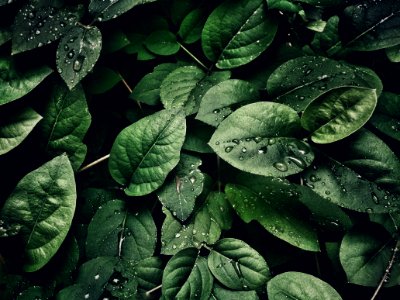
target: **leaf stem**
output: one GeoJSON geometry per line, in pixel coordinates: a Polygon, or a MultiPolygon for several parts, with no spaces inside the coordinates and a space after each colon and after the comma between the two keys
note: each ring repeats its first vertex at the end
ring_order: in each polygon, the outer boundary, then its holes
{"type": "MultiPolygon", "coordinates": [[[[118,73],[119,76],[122,82],[128,91],[130,95],[131,93],[132,95],[133,90],[132,89],[129,85],[125,79],[121,74],[122,73],[118,73]]],[[[139,101],[136,101],[137,104],[140,109],[142,110],[142,109],[141,105],[139,101]]]]}
{"type": "Polygon", "coordinates": [[[204,64],[194,55],[182,44],[179,41],[178,43],[183,50],[195,61],[202,67],[207,71],[209,71],[209,68],[204,64]]]}
{"type": "Polygon", "coordinates": [[[108,154],[90,163],[83,167],[79,170],[78,169],[78,173],[86,170],[106,160],[110,157],[110,154],[108,154]]]}
{"type": "Polygon", "coordinates": [[[154,292],[160,289],[161,287],[162,289],[162,285],[158,285],[160,286],[157,286],[150,290],[145,293],[146,296],[149,296],[154,292]]]}
{"type": "Polygon", "coordinates": [[[400,249],[400,240],[397,240],[395,247],[393,250],[392,256],[385,270],[385,272],[383,276],[372,297],[371,296],[371,300],[374,300],[377,296],[379,292],[383,286],[385,282],[389,279],[390,273],[397,255],[400,249]]]}

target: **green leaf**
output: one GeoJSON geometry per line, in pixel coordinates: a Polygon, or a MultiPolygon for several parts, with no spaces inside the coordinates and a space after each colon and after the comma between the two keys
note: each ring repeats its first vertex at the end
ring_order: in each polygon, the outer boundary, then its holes
{"type": "Polygon", "coordinates": [[[308,274],[297,272],[286,272],[276,276],[269,281],[267,286],[268,298],[271,300],[295,299],[304,300],[318,300],[322,299],[327,300],[341,300],[342,298],[334,288],[327,283],[318,278],[308,274]]]}
{"type": "Polygon", "coordinates": [[[275,179],[271,179],[267,185],[262,189],[256,190],[252,190],[243,186],[230,184],[226,185],[225,189],[228,199],[232,206],[239,216],[244,222],[248,223],[254,220],[258,222],[268,231],[275,236],[287,242],[296,247],[309,251],[319,251],[319,245],[317,235],[309,223],[305,221],[307,219],[308,211],[301,203],[297,201],[296,193],[291,192],[281,188],[282,184],[280,180],[275,179]]]}
{"type": "Polygon", "coordinates": [[[385,49],[385,52],[388,58],[391,62],[396,63],[400,62],[400,45],[395,45],[397,46],[390,47],[385,49]]]}
{"type": "Polygon", "coordinates": [[[134,269],[136,273],[136,278],[138,282],[138,287],[139,291],[137,292],[144,294],[148,291],[160,285],[162,280],[163,270],[163,263],[161,259],[157,257],[151,257],[140,261],[136,264],[134,269]]]}
{"type": "Polygon", "coordinates": [[[369,1],[362,5],[353,5],[346,7],[339,24],[339,28],[343,43],[354,50],[369,51],[381,49],[393,46],[400,44],[400,31],[399,27],[400,21],[400,2],[393,0],[384,0],[380,1],[369,1]]]}
{"type": "Polygon", "coordinates": [[[44,80],[47,76],[51,74],[52,70],[48,67],[44,66],[32,69],[24,70],[19,70],[14,62],[14,60],[10,58],[4,58],[0,57],[0,106],[20,98],[24,96],[30,92],[44,80]]]}
{"type": "Polygon", "coordinates": [[[240,300],[238,299],[245,300],[259,300],[259,298],[256,292],[257,291],[234,291],[223,288],[219,285],[215,283],[213,288],[212,293],[209,299],[212,300],[218,300],[232,299],[240,300]]]}
{"type": "Polygon", "coordinates": [[[10,151],[22,143],[42,118],[39,114],[30,107],[26,107],[10,115],[0,114],[0,155],[4,154],[10,151]]]}
{"type": "Polygon", "coordinates": [[[56,60],[58,73],[59,73],[69,88],[70,90],[74,87],[92,70],[100,55],[102,43],[102,38],[100,30],[96,27],[74,27],[66,33],[62,38],[58,46],[56,60]]]}
{"type": "Polygon", "coordinates": [[[77,170],[84,161],[86,153],[86,146],[82,141],[91,123],[91,116],[89,112],[84,92],[80,85],[70,91],[63,85],[54,85],[51,98],[46,107],[43,115],[43,119],[40,125],[46,152],[52,156],[66,152],[70,160],[74,170],[77,170]]]}
{"type": "Polygon", "coordinates": [[[111,1],[95,0],[91,0],[88,7],[90,15],[98,20],[96,21],[104,22],[115,18],[124,13],[128,11],[134,7],[140,5],[156,1],[157,0],[115,0],[111,1]]]}
{"type": "MultiPolygon", "coordinates": [[[[395,245],[395,241],[385,229],[381,225],[369,222],[368,226],[359,227],[355,227],[344,236],[340,248],[340,261],[350,283],[356,284],[364,286],[376,287],[379,283],[385,273],[385,271],[392,256],[393,248],[395,245]]],[[[396,286],[400,277],[400,267],[395,263],[390,271],[390,277],[388,281],[384,283],[384,287],[396,286]]]]}
{"type": "Polygon", "coordinates": [[[167,30],[158,30],[160,31],[155,31],[150,34],[146,39],[144,43],[148,50],[158,55],[166,56],[175,54],[179,51],[180,47],[179,43],[177,42],[176,37],[173,33],[167,30]]]}
{"type": "Polygon", "coordinates": [[[123,32],[119,29],[113,29],[112,33],[110,32],[104,32],[104,34],[103,41],[104,39],[102,50],[106,53],[113,53],[122,49],[130,44],[130,41],[124,32],[123,32]]]}
{"type": "Polygon", "coordinates": [[[198,168],[202,163],[200,159],[196,157],[182,154],[178,165],[174,174],[174,178],[165,184],[157,191],[157,195],[160,202],[173,213],[176,217],[182,221],[185,221],[190,215],[194,209],[196,198],[202,193],[204,180],[204,176],[198,168]]]}
{"type": "Polygon", "coordinates": [[[18,13],[15,19],[12,40],[12,54],[15,54],[33,49],[54,42],[60,38],[77,23],[81,14],[81,7],[73,7],[59,8],[56,3],[52,3],[52,1],[30,1],[30,3],[23,7],[18,13]]]}
{"type": "Polygon", "coordinates": [[[267,9],[265,0],[227,0],[215,9],[208,18],[204,26],[202,34],[202,46],[204,53],[208,59],[215,63],[218,68],[223,69],[234,68],[249,63],[261,54],[272,42],[277,30],[277,25],[275,21],[267,17],[267,9]]]}
{"type": "Polygon", "coordinates": [[[196,5],[196,3],[190,1],[184,0],[172,0],[170,6],[168,7],[172,22],[176,25],[179,25],[185,17],[196,5]]]}
{"type": "Polygon", "coordinates": [[[312,162],[314,155],[310,148],[306,143],[291,137],[298,131],[300,121],[296,112],[292,109],[282,104],[269,102],[258,102],[246,105],[238,109],[222,121],[210,140],[209,144],[217,154],[219,156],[233,166],[243,171],[258,175],[282,177],[301,172],[312,162]]]}
{"type": "Polygon", "coordinates": [[[160,87],[165,77],[180,66],[178,64],[168,63],[164,63],[155,67],[151,73],[145,75],[137,84],[133,90],[132,94],[129,97],[134,100],[142,102],[149,105],[157,105],[160,101],[160,87]]]}
{"type": "Polygon", "coordinates": [[[294,1],[286,0],[267,0],[268,8],[269,10],[275,9],[283,11],[289,11],[287,12],[297,13],[301,10],[301,6],[295,3],[292,2],[294,1]]]}
{"type": "Polygon", "coordinates": [[[350,135],[361,128],[369,119],[372,115],[377,103],[377,99],[376,90],[361,88],[338,88],[330,91],[320,97],[307,106],[301,118],[302,127],[312,132],[311,137],[313,142],[321,144],[331,143],[342,139],[350,135]]]}
{"type": "Polygon", "coordinates": [[[41,299],[48,299],[48,291],[47,294],[45,288],[38,286],[32,286],[22,292],[19,293],[17,298],[15,299],[18,300],[22,300],[41,299]]]}
{"type": "Polygon", "coordinates": [[[378,76],[372,70],[362,67],[354,66],[323,57],[317,56],[305,56],[292,59],[283,64],[274,71],[269,78],[267,84],[267,88],[268,92],[271,96],[276,97],[276,101],[287,105],[298,111],[303,111],[310,103],[323,94],[332,89],[342,87],[362,87],[375,89],[378,97],[382,90],[382,84],[378,76]]]}
{"type": "Polygon", "coordinates": [[[341,47],[339,35],[338,31],[339,17],[337,16],[331,16],[327,21],[323,31],[315,33],[314,37],[311,43],[313,49],[331,54],[335,51],[338,51],[341,47]]]}
{"type": "Polygon", "coordinates": [[[208,257],[208,265],[211,272],[217,280],[227,287],[234,290],[240,290],[257,289],[266,283],[270,276],[269,269],[266,262],[260,254],[243,241],[231,238],[226,238],[218,241],[213,247],[208,257]]]}
{"type": "Polygon", "coordinates": [[[70,163],[66,155],[61,155],[48,162],[37,169],[29,173],[18,183],[13,192],[7,200],[1,212],[3,217],[10,222],[22,225],[21,233],[24,242],[25,260],[24,270],[28,272],[33,272],[38,270],[44,266],[58,250],[65,238],[70,228],[75,209],[76,195],[75,181],[73,171],[70,163]]]}
{"type": "Polygon", "coordinates": [[[213,284],[213,278],[208,268],[206,259],[202,257],[198,256],[198,249],[194,248],[188,248],[179,252],[170,259],[164,270],[162,281],[162,294],[165,299],[193,299],[208,300],[209,296],[210,296],[213,284]]]}
{"type": "Polygon", "coordinates": [[[214,132],[214,128],[203,123],[199,121],[193,120],[189,122],[187,132],[183,146],[183,149],[199,153],[213,153],[213,151],[209,145],[207,144],[211,137],[214,132]]]}
{"type": "Polygon", "coordinates": [[[236,79],[232,79],[218,83],[220,84],[215,85],[208,90],[203,97],[196,119],[200,120],[212,126],[217,127],[228,115],[232,113],[234,107],[237,106],[258,100],[259,94],[253,85],[245,81],[236,79]]]}
{"type": "Polygon", "coordinates": [[[95,68],[93,72],[86,78],[84,86],[86,91],[92,94],[101,94],[106,92],[110,90],[117,84],[121,81],[121,76],[116,72],[109,68],[100,66],[95,68]]]}
{"type": "Polygon", "coordinates": [[[378,104],[376,109],[373,115],[370,120],[371,124],[382,133],[387,135],[399,141],[400,141],[400,113],[398,109],[400,105],[400,96],[389,92],[384,92],[379,98],[378,104]]]}
{"type": "Polygon", "coordinates": [[[183,20],[179,28],[178,34],[182,39],[185,44],[191,44],[196,42],[201,39],[201,34],[205,21],[205,12],[201,9],[197,8],[188,13],[183,20]]]}
{"type": "Polygon", "coordinates": [[[120,132],[115,141],[111,150],[109,162],[109,167],[110,173],[116,182],[125,186],[125,194],[132,196],[137,196],[149,194],[161,186],[169,172],[178,164],[179,160],[180,151],[184,141],[186,129],[184,114],[175,110],[162,110],[152,115],[148,116],[129,126],[120,132]]]}
{"type": "Polygon", "coordinates": [[[6,43],[10,40],[11,40],[12,35],[12,31],[8,28],[0,28],[0,46],[1,46],[6,43]]]}

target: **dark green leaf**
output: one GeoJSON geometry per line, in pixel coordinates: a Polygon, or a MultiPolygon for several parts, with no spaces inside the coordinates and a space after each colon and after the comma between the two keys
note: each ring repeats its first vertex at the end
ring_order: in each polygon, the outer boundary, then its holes
{"type": "Polygon", "coordinates": [[[179,252],[169,260],[164,270],[162,281],[162,294],[165,299],[193,299],[208,300],[209,296],[210,296],[213,284],[213,278],[208,268],[206,259],[202,257],[198,256],[198,250],[194,248],[188,248],[179,252]]]}
{"type": "Polygon", "coordinates": [[[297,4],[290,0],[267,0],[268,8],[269,9],[275,9],[283,11],[289,11],[287,12],[297,13],[301,10],[301,6],[297,4]]]}
{"type": "Polygon", "coordinates": [[[102,38],[100,30],[96,27],[80,27],[76,26],[67,32],[61,39],[57,49],[57,55],[56,60],[58,73],[59,73],[69,88],[71,89],[77,85],[93,68],[99,57],[102,45],[102,38]]]}
{"type": "Polygon", "coordinates": [[[0,114],[0,155],[4,154],[10,151],[16,147],[23,142],[23,141],[35,127],[42,117],[30,107],[27,107],[10,115],[6,115],[0,114]]]}
{"type": "Polygon", "coordinates": [[[205,20],[205,12],[201,9],[195,9],[186,15],[181,24],[179,29],[178,34],[182,39],[184,43],[189,44],[194,43],[200,39],[202,30],[205,20]]]}
{"type": "Polygon", "coordinates": [[[219,156],[233,166],[241,170],[257,175],[282,177],[300,172],[312,162],[314,155],[307,143],[288,136],[294,135],[299,130],[299,118],[296,112],[289,107],[278,103],[266,102],[257,102],[246,105],[238,109],[226,118],[219,126],[210,140],[209,144],[219,156]]]}
{"type": "Polygon", "coordinates": [[[234,300],[258,300],[259,298],[256,292],[254,291],[234,291],[226,289],[215,283],[214,284],[214,285],[211,296],[210,296],[209,300],[223,300],[227,299],[234,300]]]}
{"type": "Polygon", "coordinates": [[[93,73],[88,76],[85,81],[84,85],[87,91],[92,94],[101,94],[106,92],[110,90],[117,84],[121,81],[121,77],[118,73],[111,69],[106,67],[101,67],[99,66],[94,69],[93,73]]]}
{"type": "Polygon", "coordinates": [[[13,192],[7,200],[1,212],[3,218],[11,222],[22,225],[21,233],[24,241],[25,259],[24,270],[30,272],[36,271],[44,266],[58,250],[65,238],[70,228],[75,209],[76,195],[75,181],[73,171],[70,163],[66,155],[62,155],[57,157],[33,171],[29,173],[18,183],[13,192]]]}
{"type": "Polygon", "coordinates": [[[169,172],[178,164],[179,160],[180,151],[184,141],[186,129],[184,114],[175,110],[163,110],[144,118],[122,130],[117,137],[111,150],[109,162],[109,169],[112,176],[118,183],[125,186],[125,194],[135,196],[145,195],[150,193],[161,186],[169,172]]]}
{"type": "Polygon", "coordinates": [[[32,286],[20,293],[16,299],[17,300],[22,300],[41,299],[48,299],[48,291],[46,294],[46,290],[42,287],[38,286],[32,286]]]}
{"type": "Polygon", "coordinates": [[[327,21],[323,31],[321,32],[317,32],[314,37],[311,43],[312,48],[319,51],[326,52],[329,54],[333,53],[339,50],[341,46],[338,32],[339,16],[331,16],[327,21]]]}
{"type": "Polygon", "coordinates": [[[215,63],[218,68],[223,69],[234,68],[248,63],[257,57],[272,43],[277,29],[277,25],[275,21],[267,17],[267,6],[265,0],[227,0],[215,9],[208,18],[203,29],[202,36],[202,47],[204,52],[208,59],[215,63]]]}
{"type": "Polygon", "coordinates": [[[4,44],[10,40],[11,40],[12,34],[11,30],[8,28],[0,28],[0,46],[4,44]]]}
{"type": "Polygon", "coordinates": [[[114,190],[103,189],[97,188],[88,188],[81,191],[79,195],[80,200],[77,202],[81,204],[79,211],[79,215],[81,222],[85,224],[89,223],[99,207],[103,205],[107,202],[114,199],[118,199],[117,192],[114,190]]]}
{"type": "Polygon", "coordinates": [[[185,141],[182,148],[191,151],[201,153],[213,153],[213,151],[209,145],[207,144],[211,137],[214,131],[214,128],[203,123],[199,121],[194,120],[190,123],[188,123],[188,128],[186,136],[185,141]]]}
{"type": "Polygon", "coordinates": [[[125,47],[130,44],[130,40],[128,38],[122,31],[117,29],[118,30],[113,29],[112,33],[105,32],[104,35],[103,40],[104,40],[102,48],[104,52],[109,53],[113,53],[124,48],[125,47]]]}
{"type": "Polygon", "coordinates": [[[239,290],[257,289],[266,283],[270,276],[267,264],[260,254],[243,241],[231,238],[226,238],[218,241],[213,247],[208,257],[208,265],[212,273],[217,280],[230,289],[239,290]]]}
{"type": "Polygon", "coordinates": [[[185,0],[172,0],[169,8],[170,10],[169,12],[171,16],[172,21],[175,25],[179,25],[187,14],[193,9],[196,3],[194,2],[189,1],[185,0]]]}
{"type": "Polygon", "coordinates": [[[397,46],[390,47],[385,49],[385,52],[387,56],[390,61],[396,63],[400,62],[400,45],[395,45],[397,46]]]}
{"type": "Polygon", "coordinates": [[[342,298],[334,288],[327,283],[318,278],[308,274],[297,272],[286,272],[276,276],[269,281],[267,286],[268,296],[270,300],[296,299],[301,300],[318,300],[322,299],[327,300],[341,300],[342,298]]]}
{"type": "Polygon", "coordinates": [[[178,52],[180,48],[180,46],[176,39],[176,36],[168,30],[160,30],[153,32],[148,36],[144,42],[145,46],[152,52],[158,55],[163,55],[165,56],[172,55],[178,52]]]}
{"type": "Polygon", "coordinates": [[[144,293],[160,285],[162,280],[163,268],[163,263],[161,259],[157,257],[151,257],[140,261],[136,264],[134,269],[136,273],[135,275],[138,282],[139,293],[143,292],[144,293]]]}

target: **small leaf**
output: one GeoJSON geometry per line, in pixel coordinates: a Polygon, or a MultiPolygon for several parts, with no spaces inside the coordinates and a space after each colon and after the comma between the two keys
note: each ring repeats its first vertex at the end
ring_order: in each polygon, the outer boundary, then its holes
{"type": "Polygon", "coordinates": [[[1,114],[0,121],[0,155],[4,154],[10,151],[22,143],[42,118],[42,117],[30,107],[27,107],[10,115],[1,114]]]}
{"type": "Polygon", "coordinates": [[[106,92],[110,90],[117,84],[122,80],[119,74],[110,68],[104,67],[99,66],[94,69],[93,73],[86,78],[84,86],[86,91],[92,94],[101,94],[106,92]]]}
{"type": "Polygon", "coordinates": [[[169,172],[178,164],[179,160],[180,150],[183,144],[186,130],[186,125],[183,113],[175,110],[162,110],[152,115],[148,116],[129,126],[120,132],[115,141],[110,153],[109,166],[110,173],[114,179],[118,183],[126,186],[125,193],[131,196],[137,196],[149,194],[161,186],[169,172]]]}
{"type": "Polygon", "coordinates": [[[258,102],[246,105],[238,109],[226,118],[219,126],[208,143],[219,156],[233,166],[243,171],[258,175],[282,177],[300,172],[312,162],[314,155],[309,146],[304,142],[288,136],[294,135],[298,131],[299,125],[299,118],[296,112],[292,109],[282,104],[269,102],[258,102]]]}
{"type": "Polygon", "coordinates": [[[202,30],[205,20],[205,14],[203,10],[198,8],[193,10],[185,16],[179,28],[178,34],[182,39],[185,44],[190,44],[194,43],[200,39],[202,30]]]}
{"type": "Polygon", "coordinates": [[[214,285],[210,299],[211,300],[220,300],[231,299],[252,300],[259,300],[259,298],[256,292],[257,291],[234,291],[226,289],[215,283],[214,284],[214,285]]]}
{"type": "Polygon", "coordinates": [[[65,238],[71,225],[75,210],[76,194],[76,189],[73,171],[70,163],[66,155],[61,155],[48,162],[37,169],[29,173],[18,183],[13,192],[7,200],[1,212],[3,217],[10,222],[22,225],[21,233],[24,241],[25,259],[24,271],[33,272],[38,270],[44,266],[58,250],[65,238]]]}
{"type": "Polygon", "coordinates": [[[193,299],[208,300],[213,286],[213,278],[208,268],[206,259],[202,257],[198,256],[198,250],[194,248],[188,248],[179,252],[169,260],[164,270],[162,281],[162,294],[165,299],[193,299]]]}
{"type": "Polygon", "coordinates": [[[334,51],[338,51],[341,47],[338,30],[339,18],[338,16],[331,16],[327,21],[323,31],[315,34],[313,39],[311,43],[312,48],[329,54],[333,53],[334,51]]]}
{"type": "Polygon", "coordinates": [[[268,298],[271,300],[278,300],[292,298],[290,299],[307,300],[318,300],[322,299],[327,300],[341,300],[341,297],[335,289],[327,283],[318,278],[308,274],[297,272],[286,272],[276,276],[269,281],[267,286],[268,298]]]}
{"type": "Polygon", "coordinates": [[[302,127],[312,132],[311,137],[313,142],[322,144],[331,143],[343,139],[361,128],[370,118],[377,104],[377,99],[376,90],[360,88],[338,88],[328,92],[307,106],[301,118],[302,127]]]}
{"type": "Polygon", "coordinates": [[[57,49],[57,55],[56,60],[58,73],[59,73],[69,88],[70,90],[74,87],[92,70],[100,55],[102,43],[102,38],[100,30],[96,27],[74,27],[66,33],[61,39],[57,49]]]}
{"type": "Polygon", "coordinates": [[[208,265],[211,272],[217,280],[227,287],[234,290],[240,290],[257,289],[266,283],[270,276],[267,264],[260,254],[243,241],[231,238],[226,238],[218,241],[213,247],[208,257],[208,265]]]}
{"type": "Polygon", "coordinates": [[[247,102],[253,102],[258,100],[259,96],[258,92],[253,85],[245,81],[236,79],[231,79],[219,83],[210,88],[205,94],[201,102],[198,114],[196,115],[196,119],[200,120],[212,126],[217,127],[228,115],[232,113],[232,107],[238,106],[247,102]]]}
{"type": "Polygon", "coordinates": [[[158,30],[160,31],[155,31],[150,34],[146,39],[144,43],[148,50],[158,55],[166,56],[175,54],[180,50],[180,46],[176,39],[175,35],[169,31],[165,30],[158,30]]]}
{"type": "Polygon", "coordinates": [[[86,153],[86,146],[82,141],[91,123],[91,116],[89,112],[84,92],[81,86],[79,85],[71,91],[67,89],[64,85],[54,85],[51,98],[46,107],[40,127],[42,131],[43,141],[47,153],[52,156],[66,152],[70,160],[74,170],[77,170],[84,161],[86,153]]]}
{"type": "Polygon", "coordinates": [[[42,82],[47,76],[51,74],[52,70],[48,66],[43,66],[38,68],[25,70],[22,72],[17,68],[14,62],[11,58],[4,58],[0,57],[0,106],[20,98],[26,95],[42,82]]]}
{"type": "Polygon", "coordinates": [[[215,9],[208,18],[204,26],[202,34],[202,46],[204,53],[208,59],[215,63],[218,68],[223,69],[234,68],[249,63],[261,54],[272,42],[277,30],[277,23],[267,17],[267,6],[265,0],[258,0],[254,1],[248,0],[227,0],[215,9]]]}

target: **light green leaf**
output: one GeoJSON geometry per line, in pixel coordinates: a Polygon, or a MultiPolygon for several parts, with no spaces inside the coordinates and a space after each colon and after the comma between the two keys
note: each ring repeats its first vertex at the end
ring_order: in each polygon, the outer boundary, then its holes
{"type": "Polygon", "coordinates": [[[87,77],[84,83],[85,89],[88,92],[92,94],[101,94],[106,92],[110,90],[117,84],[121,81],[121,76],[116,72],[109,68],[100,66],[95,68],[93,72],[87,77]]]}
{"type": "Polygon", "coordinates": [[[265,229],[275,236],[287,242],[296,247],[309,251],[319,251],[319,245],[317,235],[311,226],[306,220],[309,213],[305,207],[297,200],[297,194],[283,189],[279,189],[282,185],[281,181],[276,179],[271,179],[269,183],[262,189],[252,190],[243,186],[230,184],[226,185],[225,190],[229,201],[234,209],[242,220],[247,223],[255,220],[261,224],[265,229]]]}
{"type": "Polygon", "coordinates": [[[230,80],[222,81],[208,90],[203,97],[196,119],[200,120],[210,125],[217,127],[228,115],[232,113],[233,109],[236,106],[242,105],[248,102],[253,102],[259,99],[259,93],[252,84],[243,80],[232,79],[230,80]]]}
{"type": "Polygon", "coordinates": [[[204,26],[202,34],[202,46],[204,53],[208,59],[215,63],[218,68],[223,69],[234,68],[249,63],[260,55],[272,42],[277,30],[277,25],[275,21],[267,17],[267,6],[265,0],[227,0],[215,9],[208,18],[204,26]]]}
{"type": "Polygon", "coordinates": [[[211,272],[217,280],[227,287],[234,290],[240,290],[257,289],[266,283],[270,276],[269,269],[266,262],[260,254],[243,241],[231,238],[226,238],[218,241],[213,247],[208,257],[208,265],[211,272]]]}
{"type": "Polygon", "coordinates": [[[69,88],[70,90],[74,87],[92,70],[100,55],[102,44],[102,38],[100,30],[96,27],[74,27],[66,33],[62,38],[58,46],[56,60],[58,73],[59,73],[69,88]]]}
{"type": "Polygon", "coordinates": [[[45,109],[40,127],[42,131],[43,141],[47,153],[52,156],[66,152],[70,160],[74,170],[77,170],[84,161],[86,153],[86,146],[82,141],[91,123],[91,116],[89,112],[84,92],[80,85],[70,91],[63,85],[54,85],[51,97],[45,109]]]}
{"type": "MultiPolygon", "coordinates": [[[[383,276],[393,253],[393,248],[396,242],[386,230],[381,225],[374,223],[369,223],[368,226],[358,227],[354,228],[345,235],[340,246],[340,261],[350,283],[364,286],[377,287],[383,276]]],[[[397,286],[400,275],[400,267],[394,263],[390,271],[390,276],[388,281],[384,283],[384,287],[397,286]]]]}
{"type": "Polygon", "coordinates": [[[210,296],[213,284],[213,278],[208,268],[206,259],[202,257],[198,256],[198,249],[194,248],[188,248],[179,252],[170,259],[164,270],[162,281],[162,292],[164,299],[193,299],[208,300],[209,296],[210,296]]]}
{"type": "Polygon", "coordinates": [[[370,120],[371,124],[382,133],[383,133],[399,141],[400,141],[400,113],[398,109],[400,106],[400,96],[396,94],[388,92],[384,92],[379,98],[377,107],[373,115],[370,120]]]}
{"type": "Polygon", "coordinates": [[[196,157],[182,154],[178,165],[174,174],[174,178],[165,184],[157,191],[157,195],[161,203],[172,212],[176,217],[182,221],[185,221],[190,215],[194,209],[196,198],[202,193],[204,180],[204,176],[198,168],[202,163],[200,159],[196,157]]]}
{"type": "Polygon", "coordinates": [[[128,11],[134,7],[140,5],[156,1],[157,0],[114,0],[110,1],[96,0],[91,0],[88,7],[90,15],[95,18],[99,21],[102,22],[110,20],[117,17],[122,14],[128,11]]]}
{"type": "Polygon", "coordinates": [[[378,97],[382,90],[382,84],[378,76],[372,70],[362,67],[354,66],[323,57],[317,56],[305,56],[292,59],[278,67],[270,76],[267,83],[267,88],[268,92],[271,96],[276,97],[276,101],[287,105],[298,111],[303,111],[310,103],[323,94],[332,89],[342,87],[362,87],[375,89],[378,97]]]}
{"type": "Polygon", "coordinates": [[[71,225],[74,214],[76,202],[76,189],[73,171],[70,163],[66,155],[61,155],[48,162],[37,169],[29,173],[18,183],[13,192],[7,200],[1,212],[3,218],[11,222],[22,225],[21,232],[24,243],[25,259],[24,270],[28,272],[33,272],[38,270],[44,266],[54,255],[58,250],[65,238],[71,225]]]}
{"type": "Polygon", "coordinates": [[[144,43],[148,50],[149,50],[155,54],[160,55],[166,56],[176,54],[180,48],[180,44],[177,42],[176,37],[173,33],[167,30],[158,30],[160,31],[155,31],[150,34],[146,39],[144,43]]]}
{"type": "Polygon", "coordinates": [[[331,143],[342,139],[350,135],[361,128],[369,119],[372,115],[377,103],[377,99],[376,90],[372,89],[358,88],[338,88],[330,91],[320,97],[307,106],[301,118],[302,127],[312,132],[311,137],[313,142],[321,144],[331,143]]]}
{"type": "Polygon", "coordinates": [[[51,74],[52,70],[48,67],[44,66],[37,68],[25,70],[23,71],[18,69],[15,64],[13,59],[9,58],[4,58],[0,57],[0,106],[20,98],[26,95],[42,82],[47,76],[51,74]]]}
{"type": "Polygon", "coordinates": [[[155,224],[151,215],[146,209],[135,213],[130,210],[126,202],[119,200],[112,200],[101,206],[97,211],[88,227],[86,246],[86,254],[88,258],[94,258],[100,256],[110,256],[119,257],[131,261],[139,261],[152,256],[156,245],[157,236],[155,224]]]}
{"type": "Polygon", "coordinates": [[[257,291],[234,291],[226,289],[215,283],[214,284],[214,285],[211,296],[210,296],[209,300],[223,300],[227,299],[234,300],[259,300],[259,298],[256,292],[257,291]]]}
{"type": "Polygon", "coordinates": [[[201,33],[204,25],[205,19],[205,12],[201,9],[198,8],[193,10],[185,16],[181,24],[179,29],[178,34],[182,39],[184,43],[189,44],[195,43],[197,41],[201,38],[201,33]]]}
{"type": "Polygon", "coordinates": [[[296,299],[301,300],[318,300],[322,299],[327,300],[341,300],[342,298],[334,288],[327,283],[318,278],[308,274],[297,272],[286,272],[276,276],[269,281],[267,286],[268,298],[271,300],[296,299]]]}
{"type": "Polygon", "coordinates": [[[169,172],[178,164],[180,156],[180,151],[184,141],[186,129],[184,114],[175,110],[162,110],[152,115],[148,116],[129,126],[120,132],[115,141],[111,150],[109,162],[109,169],[112,176],[118,183],[124,185],[126,194],[132,196],[139,196],[148,194],[155,190],[162,185],[169,172]]]}
{"type": "Polygon", "coordinates": [[[11,114],[12,115],[8,115],[1,113],[0,116],[0,155],[4,154],[10,151],[16,147],[23,142],[23,140],[27,137],[37,124],[42,118],[39,114],[30,107],[26,107],[21,110],[11,114]]]}
{"type": "Polygon", "coordinates": [[[299,130],[299,118],[297,113],[292,109],[282,104],[270,102],[258,102],[246,105],[238,109],[226,118],[219,126],[208,143],[219,156],[233,166],[241,170],[257,175],[282,177],[301,172],[312,162],[314,155],[308,144],[291,137],[299,130]]]}
{"type": "Polygon", "coordinates": [[[391,62],[396,63],[400,62],[400,45],[395,45],[397,46],[390,47],[385,49],[385,52],[388,58],[391,62]]]}

